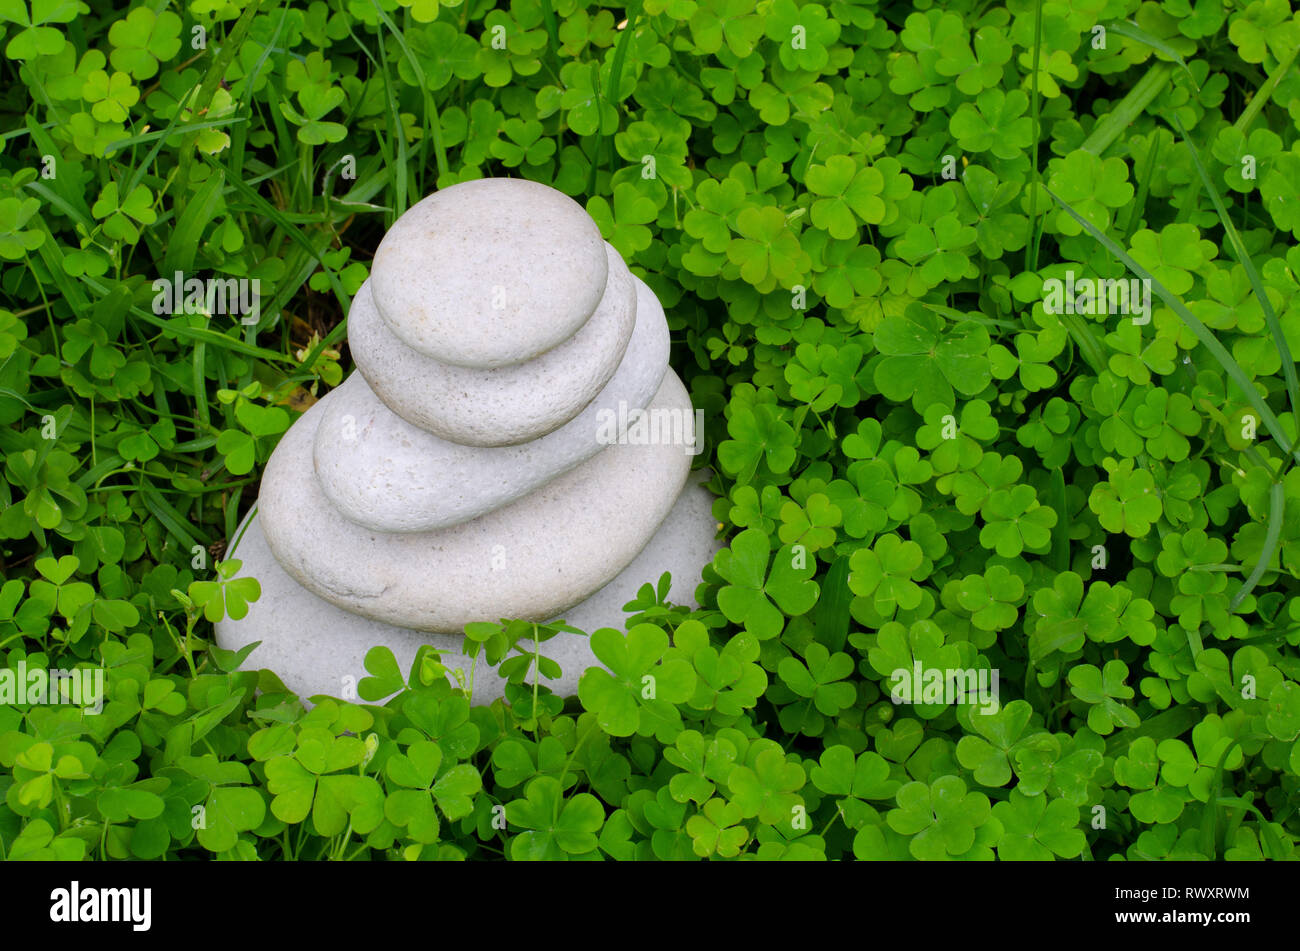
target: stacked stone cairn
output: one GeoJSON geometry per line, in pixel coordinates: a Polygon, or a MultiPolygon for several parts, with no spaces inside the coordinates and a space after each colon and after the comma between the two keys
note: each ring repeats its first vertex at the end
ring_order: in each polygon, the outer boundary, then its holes
{"type": "MultiPolygon", "coordinates": [[[[363,675],[365,653],[375,645],[392,648],[404,674],[422,643],[443,650],[443,664],[469,672],[461,637],[467,623],[506,619],[563,620],[585,632],[624,625],[623,605],[666,570],[672,574],[671,601],[692,606],[702,567],[717,551],[711,496],[690,469],[702,435],[686,388],[669,366],[669,333],[664,311],[651,289],[633,274],[579,203],[553,188],[521,179],[482,179],[445,188],[409,208],[385,235],[349,313],[349,346],[358,370],[309,409],[286,433],[265,467],[258,504],[244,521],[227,556],[243,562],[238,576],[257,577],[263,593],[243,618],[220,621],[216,640],[230,650],[260,640],[244,667],[270,669],[300,696],[344,696],[363,675]]],[[[564,670],[560,679],[539,681],[562,695],[574,694],[583,669],[598,664],[584,635],[563,633],[537,646],[564,670]]],[[[503,681],[478,666],[474,703],[501,697],[503,681]]]]}

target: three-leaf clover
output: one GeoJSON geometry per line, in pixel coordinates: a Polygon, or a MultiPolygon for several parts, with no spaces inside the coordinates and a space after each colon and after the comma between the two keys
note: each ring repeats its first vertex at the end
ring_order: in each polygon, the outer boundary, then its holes
{"type": "Polygon", "coordinates": [[[819,588],[811,579],[816,570],[815,559],[797,558],[791,545],[782,546],[773,556],[770,538],[760,530],[751,528],[743,531],[734,538],[730,546],[719,551],[714,560],[714,567],[727,583],[718,593],[718,606],[730,621],[744,625],[747,631],[760,639],[774,638],[784,627],[786,616],[792,617],[807,613],[816,601],[819,588]]]}
{"type": "Polygon", "coordinates": [[[1038,861],[1051,860],[1054,856],[1069,859],[1079,856],[1086,844],[1086,837],[1079,827],[1079,808],[1063,799],[1050,799],[1045,796],[1028,796],[1013,788],[1008,799],[993,806],[993,816],[1002,823],[1003,833],[997,844],[999,859],[1015,861],[1038,861]]]}
{"type": "Polygon", "coordinates": [[[873,334],[875,347],[883,357],[875,366],[874,383],[887,398],[899,402],[910,399],[914,408],[920,413],[933,404],[953,405],[953,390],[965,396],[976,396],[991,380],[988,352],[989,342],[987,330],[970,320],[946,329],[937,313],[918,305],[910,305],[903,315],[886,317],[873,334]]]}
{"type": "Polygon", "coordinates": [[[668,635],[657,626],[648,623],[636,625],[624,635],[611,628],[601,628],[592,634],[590,640],[592,652],[609,670],[591,666],[580,679],[578,694],[584,708],[596,714],[600,727],[612,736],[630,736],[640,730],[645,722],[677,719],[672,706],[690,699],[695,690],[696,676],[690,664],[676,657],[661,660],[669,648],[668,635]]]}
{"type": "Polygon", "coordinates": [[[506,804],[506,817],[510,826],[528,830],[510,839],[510,855],[516,860],[566,860],[572,856],[584,856],[596,851],[598,835],[606,819],[605,811],[599,799],[589,793],[579,793],[567,799],[563,795],[559,780],[551,776],[539,776],[527,784],[523,798],[513,800],[506,804]]]}
{"type": "Polygon", "coordinates": [[[1134,689],[1125,685],[1128,674],[1128,666],[1119,660],[1110,660],[1100,669],[1090,664],[1083,664],[1072,667],[1068,676],[1071,691],[1075,696],[1089,705],[1087,720],[1090,729],[1100,735],[1108,735],[1117,727],[1137,727],[1141,721],[1137,713],[1120,701],[1134,697],[1134,689]]]}
{"type": "Polygon", "coordinates": [[[247,616],[249,603],[258,600],[261,594],[260,583],[253,577],[235,577],[242,567],[240,559],[230,559],[217,563],[216,568],[217,576],[215,580],[192,582],[187,592],[190,599],[195,605],[203,608],[204,617],[214,623],[228,617],[235,621],[247,616]]]}
{"type": "Polygon", "coordinates": [[[968,791],[965,782],[958,776],[943,775],[930,784],[917,781],[906,784],[896,794],[897,807],[885,815],[889,827],[900,834],[910,837],[908,849],[915,858],[923,860],[940,860],[958,856],[970,850],[976,843],[976,830],[990,820],[991,810],[988,798],[978,791],[968,791]]]}

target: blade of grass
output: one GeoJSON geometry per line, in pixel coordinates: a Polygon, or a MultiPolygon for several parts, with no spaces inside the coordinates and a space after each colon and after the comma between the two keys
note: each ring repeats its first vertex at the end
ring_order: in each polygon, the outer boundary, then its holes
{"type": "MultiPolygon", "coordinates": [[[[1264,314],[1266,323],[1277,347],[1283,370],[1294,422],[1300,424],[1300,382],[1285,334],[1249,253],[1229,217],[1220,194],[1178,117],[1173,115],[1173,122],[1192,156],[1201,182],[1210,196],[1236,258],[1246,272],[1264,314]]],[[[1285,506],[1285,496],[1282,485],[1276,478],[1270,489],[1270,507],[1265,539],[1258,562],[1230,600],[1229,610],[1234,611],[1245,599],[1263,576],[1279,545],[1285,506]]]]}
{"type": "Polygon", "coordinates": [[[841,555],[834,560],[822,584],[821,593],[814,614],[814,637],[830,650],[838,652],[844,645],[850,624],[850,606],[853,596],[848,586],[849,566],[849,556],[841,555]]]}
{"type": "Polygon", "coordinates": [[[1062,314],[1057,315],[1074,341],[1084,359],[1095,374],[1099,375],[1107,368],[1108,362],[1104,348],[1089,323],[1077,314],[1062,314]]]}
{"type": "MultiPolygon", "coordinates": [[[[400,160],[396,164],[394,184],[398,194],[397,209],[387,207],[379,208],[372,205],[371,210],[393,211],[395,217],[404,212],[407,205],[407,175],[406,166],[408,149],[402,132],[399,106],[392,91],[391,78],[388,72],[381,38],[380,43],[380,57],[376,58],[348,23],[348,31],[362,53],[370,62],[373,69],[379,71],[384,83],[385,92],[389,105],[386,121],[397,124],[389,126],[390,134],[398,139],[400,160]]],[[[380,151],[385,176],[394,165],[393,158],[388,152],[387,137],[381,136],[376,140],[380,151]]],[[[329,202],[344,204],[348,203],[334,197],[327,188],[325,198],[329,202]]],[[[355,183],[347,194],[352,195],[359,187],[359,183],[355,183]]]]}
{"type": "Polygon", "coordinates": [[[44,200],[64,213],[77,224],[82,226],[88,234],[94,231],[94,224],[88,214],[83,215],[82,211],[68,202],[62,195],[56,193],[39,180],[34,180],[23,186],[41,196],[44,200]]]}
{"type": "MultiPolygon", "coordinates": [[[[89,207],[86,202],[84,189],[77,187],[71,176],[56,176],[48,180],[53,191],[57,193],[65,206],[77,209],[74,219],[82,223],[88,234],[94,229],[89,207]]],[[[27,127],[32,139],[43,155],[58,156],[60,151],[44,127],[36,123],[29,114],[24,117],[27,127]]],[[[39,191],[37,186],[46,187],[39,179],[26,186],[39,191]]],[[[122,194],[130,194],[129,190],[122,194]]]]}
{"type": "Polygon", "coordinates": [[[212,222],[217,204],[222,197],[225,174],[221,166],[215,166],[211,175],[186,202],[173,228],[167,244],[162,271],[164,275],[171,275],[177,271],[188,273],[193,266],[203,230],[212,222]]]}
{"type": "MultiPolygon", "coordinates": [[[[201,115],[210,105],[216,90],[248,33],[254,18],[259,10],[263,0],[250,0],[228,35],[226,40],[205,75],[194,101],[194,115],[201,115]]],[[[197,132],[190,132],[181,146],[181,155],[175,180],[177,194],[184,195],[188,189],[189,174],[196,150],[197,132]]]]}
{"type": "Polygon", "coordinates": [[[1284,61],[1280,62],[1278,66],[1268,77],[1265,82],[1256,93],[1234,125],[1235,129],[1244,134],[1263,107],[1270,100],[1273,93],[1278,85],[1295,63],[1300,52],[1299,44],[1284,61]]]}
{"type": "MultiPolygon", "coordinates": [[[[245,183],[233,178],[229,184],[243,199],[252,205],[255,210],[269,218],[281,229],[290,240],[297,244],[319,263],[333,289],[344,314],[350,310],[351,299],[346,292],[333,269],[329,268],[321,258],[321,254],[302,233],[285,218],[284,214],[245,183]]],[[[211,159],[204,159],[215,165],[211,159]]]]}
{"type": "Polygon", "coordinates": [[[1063,471],[1062,467],[1057,467],[1053,472],[1051,484],[1052,492],[1052,506],[1057,512],[1057,524],[1052,534],[1052,559],[1054,569],[1059,572],[1067,571],[1069,567],[1069,546],[1070,522],[1063,471]]]}
{"type": "Polygon", "coordinates": [[[1274,482],[1270,487],[1269,500],[1270,504],[1269,517],[1263,546],[1258,560],[1251,572],[1230,600],[1229,611],[1235,611],[1253,589],[1266,571],[1279,545],[1283,524],[1285,504],[1284,484],[1280,482],[1274,482]]]}
{"type": "Polygon", "coordinates": [[[1138,181],[1138,190],[1130,210],[1129,219],[1123,233],[1123,242],[1127,244],[1141,219],[1145,206],[1158,155],[1160,150],[1161,130],[1153,131],[1148,149],[1146,160],[1138,181]]]}
{"type": "Polygon", "coordinates": [[[1267,326],[1278,350],[1294,422],[1300,425],[1300,382],[1286,336],[1251,257],[1227,212],[1219,192],[1176,114],[1173,121],[1192,156],[1200,179],[1210,196],[1233,251],[1234,256],[1246,272],[1253,291],[1260,303],[1267,326]]]}
{"type": "Polygon", "coordinates": [[[210,412],[206,393],[207,387],[206,383],[205,366],[206,344],[200,342],[195,344],[193,354],[193,384],[196,410],[199,420],[205,428],[211,426],[210,412]]]}
{"type": "Polygon", "coordinates": [[[1127,752],[1132,742],[1143,737],[1150,737],[1158,741],[1181,736],[1196,725],[1201,719],[1200,713],[1191,706],[1176,706],[1142,722],[1139,726],[1118,731],[1106,741],[1105,754],[1110,757],[1116,757],[1127,752]]]}
{"type": "MultiPolygon", "coordinates": [[[[1227,829],[1229,836],[1233,832],[1247,813],[1253,814],[1260,820],[1260,836],[1265,842],[1275,857],[1285,856],[1287,852],[1278,841],[1267,819],[1259,808],[1250,800],[1240,797],[1219,796],[1215,801],[1220,804],[1239,807],[1242,811],[1237,820],[1227,829]]],[[[1225,844],[1228,837],[1225,835],[1225,844]]]]}
{"type": "Polygon", "coordinates": [[[1108,114],[1098,121],[1079,149],[1100,156],[1114,141],[1150,104],[1165,88],[1169,82],[1173,71],[1173,64],[1161,61],[1152,65],[1143,76],[1108,114]]]}
{"type": "Polygon", "coordinates": [[[210,540],[200,534],[199,530],[166,501],[151,483],[142,482],[139,487],[141,500],[150,511],[173,535],[184,543],[185,550],[189,550],[202,538],[205,547],[210,540]]]}
{"type": "MultiPolygon", "coordinates": [[[[262,51],[249,74],[243,80],[243,89],[236,107],[236,115],[251,115],[250,104],[255,86],[263,68],[269,59],[278,42],[291,9],[286,5],[282,9],[274,32],[262,51]]],[[[240,126],[232,130],[228,173],[230,178],[242,178],[248,126],[240,126]]]]}
{"type": "MultiPolygon", "coordinates": [[[[449,167],[442,136],[440,118],[421,65],[406,43],[403,35],[376,0],[370,0],[379,17],[393,35],[414,73],[424,101],[426,118],[434,145],[436,162],[440,177],[448,174],[449,167]]],[[[424,166],[422,153],[418,162],[419,168],[424,166]]],[[[424,140],[421,139],[421,154],[424,140]]]]}
{"type": "MultiPolygon", "coordinates": [[[[606,98],[615,109],[619,109],[621,78],[625,67],[628,50],[631,44],[631,38],[637,28],[642,10],[642,0],[633,0],[626,13],[627,24],[616,48],[606,94],[606,98]]],[[[611,139],[608,144],[611,177],[614,172],[615,150],[611,139]]]]}
{"type": "Polygon", "coordinates": [[[971,321],[986,326],[996,327],[1014,331],[1024,331],[1023,325],[1015,322],[995,319],[976,314],[964,313],[955,309],[923,301],[917,301],[920,305],[933,312],[958,322],[965,321],[971,321]]]}
{"type": "Polygon", "coordinates": [[[1216,338],[1186,306],[1183,302],[1104,233],[1044,185],[1044,190],[1096,240],[1138,277],[1146,281],[1160,297],[1183,321],[1217,361],[1256,412],[1265,428],[1287,454],[1300,460],[1293,441],[1286,435],[1278,419],[1264,401],[1256,388],[1231,355],[1216,338]]]}
{"type": "Polygon", "coordinates": [[[1039,228],[1037,209],[1038,188],[1040,181],[1038,162],[1038,153],[1040,134],[1040,113],[1039,76],[1041,44],[1042,0],[1036,0],[1034,15],[1034,45],[1032,61],[1031,90],[1031,121],[1032,127],[1031,174],[1028,216],[1028,231],[1025,248],[1025,271],[1034,271],[1037,267],[1037,236],[1039,228]]]}
{"type": "MultiPolygon", "coordinates": [[[[627,10],[627,24],[621,32],[611,65],[611,69],[604,99],[617,109],[618,93],[621,83],[621,78],[631,37],[636,28],[642,8],[642,0],[633,0],[627,10]]],[[[592,165],[588,183],[587,193],[590,197],[595,194],[600,159],[607,137],[598,124],[597,134],[592,155],[592,165]]],[[[612,174],[614,150],[611,139],[609,150],[612,174]]],[[[598,70],[597,81],[594,85],[598,90],[598,70]]]]}
{"type": "Polygon", "coordinates": [[[551,0],[541,0],[541,7],[545,26],[550,42],[550,49],[552,56],[557,55],[561,44],[558,35],[557,19],[551,0]]]}
{"type": "MultiPolygon", "coordinates": [[[[109,157],[112,153],[123,150],[131,146],[153,141],[157,147],[167,140],[171,134],[197,132],[209,128],[231,126],[248,122],[247,117],[228,117],[224,118],[188,123],[181,125],[169,125],[167,129],[142,134],[114,141],[105,148],[104,157],[109,157]]],[[[149,161],[148,157],[139,167],[147,167],[149,161]]],[[[173,122],[183,106],[178,106],[173,122]]],[[[158,149],[154,147],[151,151],[151,155],[156,154],[158,149]]]]}
{"type": "MultiPolygon", "coordinates": [[[[191,327],[179,321],[164,319],[143,308],[132,305],[129,313],[170,335],[195,342],[205,342],[224,349],[274,362],[296,362],[283,354],[264,348],[250,345],[242,341],[208,329],[191,327]]],[[[91,309],[77,282],[69,280],[62,268],[62,255],[51,238],[44,242],[39,250],[47,256],[46,263],[53,273],[56,285],[78,313],[91,309]]],[[[100,299],[109,294],[113,288],[86,273],[78,278],[100,299]]]]}
{"type": "Polygon", "coordinates": [[[1223,774],[1227,760],[1233,749],[1241,745],[1241,738],[1233,738],[1223,751],[1215,767],[1211,781],[1212,793],[1209,801],[1204,804],[1200,832],[1202,853],[1212,860],[1217,859],[1218,847],[1218,836],[1217,832],[1219,812],[1219,800],[1222,787],[1223,774]]]}
{"type": "MultiPolygon", "coordinates": [[[[141,308],[132,306],[130,313],[157,327],[167,334],[196,342],[206,343],[245,355],[275,362],[293,363],[292,359],[278,352],[249,344],[239,339],[204,328],[190,327],[179,322],[165,320],[141,308]]],[[[89,284],[93,290],[95,286],[83,276],[82,280],[89,284]]]]}
{"type": "MultiPolygon", "coordinates": [[[[239,520],[238,510],[243,493],[242,487],[231,492],[224,508],[224,515],[225,529],[224,536],[228,539],[235,536],[239,520]]],[[[235,540],[236,545],[242,537],[241,533],[235,540]]]]}
{"type": "Polygon", "coordinates": [[[385,94],[389,102],[388,119],[393,123],[390,137],[396,144],[396,162],[394,168],[394,196],[393,220],[405,213],[410,201],[408,175],[407,171],[409,162],[408,148],[400,114],[400,109],[392,85],[385,58],[381,56],[378,63],[383,82],[385,94]]]}
{"type": "Polygon", "coordinates": [[[1196,88],[1199,92],[1201,88],[1181,55],[1177,53],[1174,49],[1162,40],[1148,33],[1130,21],[1114,20],[1105,21],[1102,25],[1106,30],[1144,44],[1164,55],[1181,67],[1196,88]]]}
{"type": "Polygon", "coordinates": [[[288,170],[298,163],[297,155],[298,151],[296,137],[289,127],[281,111],[282,98],[273,76],[268,78],[266,86],[267,111],[276,134],[276,147],[273,155],[280,157],[296,156],[294,160],[277,169],[265,177],[275,177],[288,170]]]}
{"type": "Polygon", "coordinates": [[[51,272],[51,278],[59,291],[78,314],[90,310],[89,302],[74,279],[70,277],[63,267],[64,257],[62,246],[55,238],[43,215],[38,214],[32,221],[46,237],[37,250],[39,255],[51,272]]]}

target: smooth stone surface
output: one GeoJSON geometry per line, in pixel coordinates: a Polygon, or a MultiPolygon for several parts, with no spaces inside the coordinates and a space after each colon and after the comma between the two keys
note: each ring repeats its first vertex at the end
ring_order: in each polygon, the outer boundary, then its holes
{"type": "Polygon", "coordinates": [[[395,335],[412,348],[441,362],[482,369],[513,364],[536,357],[571,337],[592,315],[604,290],[608,269],[605,245],[598,227],[580,204],[554,188],[522,179],[494,178],[466,182],[445,188],[417,202],[394,222],[377,248],[371,271],[376,307],[395,335]]]}
{"type": "MultiPolygon", "coordinates": [[[[462,638],[457,634],[433,634],[397,627],[346,612],[302,587],[280,567],[271,553],[253,509],[235,534],[238,542],[229,555],[243,561],[238,577],[257,577],[262,594],[241,620],[224,619],[215,626],[218,646],[234,651],[257,640],[263,642],[245,659],[244,670],[270,669],[301,698],[323,695],[343,697],[367,674],[363,659],[370,648],[383,644],[393,650],[403,675],[408,673],[419,647],[426,643],[446,652],[441,659],[446,666],[470,673],[470,660],[460,653],[462,638]]],[[[632,600],[643,583],[655,583],[664,570],[672,573],[669,601],[693,608],[703,566],[711,561],[721,544],[714,537],[717,526],[711,514],[712,494],[703,487],[708,471],[694,472],[659,530],[634,561],[594,595],[564,613],[565,621],[589,633],[606,626],[624,631],[627,617],[621,606],[632,600]]],[[[554,680],[544,677],[539,681],[564,697],[575,694],[582,672],[590,666],[603,666],[590,651],[588,637],[564,632],[541,644],[539,652],[559,662],[563,676],[554,680]]],[[[480,661],[472,699],[477,706],[502,697],[504,681],[480,661]]]]}
{"type": "Polygon", "coordinates": [[[491,447],[520,444],[554,431],[580,413],[611,379],[624,357],[632,335],[641,298],[636,280],[613,248],[609,246],[609,278],[604,295],[592,318],[572,337],[539,357],[520,364],[488,370],[469,369],[440,362],[410,349],[390,331],[374,306],[372,280],[360,288],[349,314],[349,345],[357,367],[373,389],[396,414],[445,440],[473,446],[491,447]]]}
{"type": "Polygon", "coordinates": [[[387,532],[427,531],[459,524],[515,501],[601,451],[602,422],[620,418],[620,405],[628,411],[646,407],[659,388],[667,370],[670,345],[668,325],[661,307],[648,287],[637,280],[639,295],[636,326],[617,371],[597,396],[579,415],[551,433],[517,446],[483,448],[462,445],[439,438],[394,414],[356,372],[336,389],[314,439],[314,467],[322,489],[339,513],[361,526],[387,532]]]}
{"type": "MultiPolygon", "coordinates": [[[[349,521],[331,507],[313,473],[312,454],[316,430],[335,394],[331,392],[306,412],[282,438],[264,470],[259,506],[261,526],[278,561],[300,584],[346,610],[397,625],[427,631],[456,632],[468,622],[481,617],[548,618],[566,610],[606,584],[634,559],[666,516],[687,477],[692,458],[683,446],[667,440],[645,445],[626,443],[613,445],[539,489],[506,506],[462,524],[438,531],[401,534],[375,532],[349,521]]],[[[671,368],[647,410],[693,415],[689,395],[671,368]]]]}

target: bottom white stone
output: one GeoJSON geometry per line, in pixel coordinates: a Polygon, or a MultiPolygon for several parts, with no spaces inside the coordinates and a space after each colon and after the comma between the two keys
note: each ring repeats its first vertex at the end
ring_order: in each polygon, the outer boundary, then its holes
{"type": "MultiPolygon", "coordinates": [[[[318,695],[354,698],[355,684],[368,675],[363,660],[370,648],[382,645],[391,648],[405,677],[420,645],[429,644],[445,652],[441,659],[446,666],[470,674],[470,660],[460,653],[462,637],[415,631],[355,615],[324,600],[299,585],[274,559],[253,510],[236,533],[237,542],[225,556],[243,561],[238,577],[255,577],[261,585],[261,596],[240,620],[225,619],[216,625],[216,641],[222,647],[233,651],[257,640],[262,642],[244,661],[244,670],[270,669],[303,700],[318,695]]],[[[711,511],[713,496],[702,484],[709,472],[694,472],[664,521],[639,555],[616,577],[590,597],[563,614],[564,620],[589,634],[601,627],[625,628],[623,605],[634,599],[643,583],[655,584],[664,570],[673,575],[668,600],[693,608],[703,567],[721,546],[715,538],[716,522],[711,511]]],[[[563,672],[558,681],[543,677],[540,682],[562,696],[575,695],[581,674],[590,666],[602,666],[589,649],[588,637],[562,632],[541,645],[541,653],[557,661],[563,672]]],[[[473,704],[487,704],[502,696],[504,681],[480,659],[474,677],[473,704]]]]}

